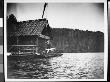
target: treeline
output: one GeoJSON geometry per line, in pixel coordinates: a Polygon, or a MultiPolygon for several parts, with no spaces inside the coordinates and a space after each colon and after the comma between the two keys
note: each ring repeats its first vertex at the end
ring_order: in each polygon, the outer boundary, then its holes
{"type": "Polygon", "coordinates": [[[62,52],[67,53],[82,52],[104,52],[104,33],[100,32],[101,31],[94,32],[86,30],[86,31],[75,29],[76,30],[64,28],[53,28],[51,32],[52,32],[52,37],[53,37],[51,41],[52,42],[52,46],[55,47],[62,52]]]}

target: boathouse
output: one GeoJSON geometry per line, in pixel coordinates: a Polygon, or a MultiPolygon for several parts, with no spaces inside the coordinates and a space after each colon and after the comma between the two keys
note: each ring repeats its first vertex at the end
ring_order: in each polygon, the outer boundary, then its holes
{"type": "Polygon", "coordinates": [[[51,38],[51,29],[48,23],[48,20],[44,18],[43,19],[23,21],[18,22],[16,19],[16,18],[13,14],[8,17],[10,18],[7,18],[7,51],[12,53],[21,54],[26,54],[30,53],[28,54],[33,53],[31,54],[39,53],[46,49],[47,47],[47,46],[46,42],[50,40],[51,38]]]}

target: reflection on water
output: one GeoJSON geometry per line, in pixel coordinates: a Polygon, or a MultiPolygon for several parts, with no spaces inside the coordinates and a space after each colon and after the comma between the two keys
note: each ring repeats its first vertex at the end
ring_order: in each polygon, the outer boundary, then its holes
{"type": "Polygon", "coordinates": [[[52,70],[51,66],[49,62],[49,59],[47,58],[37,58],[33,56],[34,57],[30,56],[23,56],[21,57],[9,57],[8,60],[9,61],[8,64],[8,74],[9,78],[29,78],[27,79],[34,78],[38,78],[42,79],[40,78],[46,79],[51,78],[47,75],[52,72],[52,70]]]}
{"type": "Polygon", "coordinates": [[[38,58],[34,56],[21,56],[23,57],[17,56],[8,56],[8,63],[7,61],[8,67],[8,78],[21,79],[27,78],[28,79],[53,79],[51,78],[58,79],[103,79],[104,77],[104,60],[103,62],[104,57],[103,53],[71,53],[64,53],[63,55],[59,57],[45,58],[38,58]]]}

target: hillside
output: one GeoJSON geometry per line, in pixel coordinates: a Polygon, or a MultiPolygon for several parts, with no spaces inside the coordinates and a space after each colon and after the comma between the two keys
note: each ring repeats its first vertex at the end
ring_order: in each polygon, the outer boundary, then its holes
{"type": "Polygon", "coordinates": [[[98,32],[86,31],[88,30],[84,31],[76,29],[75,30],[71,29],[63,28],[52,28],[52,41],[51,39],[52,43],[52,46],[58,48],[56,49],[60,50],[65,53],[69,53],[80,52],[103,52],[104,50],[104,33],[97,31],[98,32]]]}

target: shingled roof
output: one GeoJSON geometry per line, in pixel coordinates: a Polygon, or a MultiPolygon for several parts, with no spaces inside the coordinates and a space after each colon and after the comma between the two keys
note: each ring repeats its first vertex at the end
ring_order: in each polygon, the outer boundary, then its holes
{"type": "Polygon", "coordinates": [[[19,36],[32,35],[36,35],[42,38],[49,39],[50,39],[50,37],[45,35],[42,35],[42,33],[43,29],[47,27],[48,23],[48,20],[44,19],[39,19],[37,20],[31,20],[27,21],[17,22],[15,26],[16,26],[16,30],[15,31],[10,33],[10,36],[19,36]]]}

